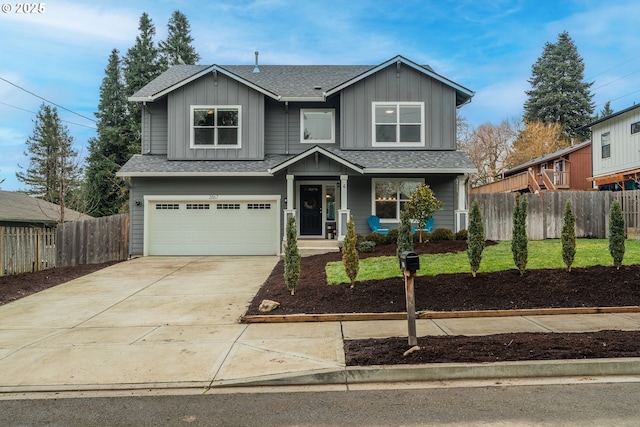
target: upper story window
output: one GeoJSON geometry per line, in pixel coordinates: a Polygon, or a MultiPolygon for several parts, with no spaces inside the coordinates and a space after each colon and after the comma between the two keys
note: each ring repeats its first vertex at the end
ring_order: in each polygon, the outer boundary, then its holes
{"type": "Polygon", "coordinates": [[[301,143],[335,143],[335,113],[333,109],[301,109],[301,121],[300,125],[301,131],[301,143]]]}
{"type": "Polygon", "coordinates": [[[191,106],[191,148],[240,148],[241,142],[240,136],[241,106],[191,106]]]}
{"type": "Polygon", "coordinates": [[[601,156],[604,160],[604,158],[608,158],[611,156],[610,141],[610,132],[606,132],[601,135],[601,156]]]}
{"type": "Polygon", "coordinates": [[[640,131],[640,122],[636,122],[631,124],[631,134],[639,133],[640,131]]]}
{"type": "Polygon", "coordinates": [[[402,146],[424,146],[424,102],[373,102],[373,146],[380,146],[395,147],[402,146]]]}

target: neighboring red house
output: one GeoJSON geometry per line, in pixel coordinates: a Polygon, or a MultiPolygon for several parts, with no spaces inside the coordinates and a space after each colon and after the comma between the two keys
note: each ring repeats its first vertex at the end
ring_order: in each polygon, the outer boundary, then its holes
{"type": "Polygon", "coordinates": [[[470,192],[475,193],[527,192],[569,190],[575,191],[590,190],[594,187],[589,179],[592,175],[592,146],[591,141],[586,141],[537,158],[503,172],[503,178],[498,181],[473,188],[470,192]]]}

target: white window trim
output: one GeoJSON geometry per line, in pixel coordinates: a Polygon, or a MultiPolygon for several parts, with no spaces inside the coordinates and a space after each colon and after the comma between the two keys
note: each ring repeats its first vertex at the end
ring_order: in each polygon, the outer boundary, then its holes
{"type": "Polygon", "coordinates": [[[335,143],[335,109],[320,109],[309,108],[305,109],[300,109],[300,142],[304,144],[331,144],[335,143]],[[305,130],[304,121],[304,112],[327,112],[331,113],[331,140],[305,140],[304,137],[304,128],[305,130]]]}
{"type": "MultiPolygon", "coordinates": [[[[418,182],[424,184],[425,182],[424,178],[373,178],[371,181],[371,215],[376,215],[376,193],[375,195],[376,183],[379,181],[396,181],[394,182],[413,181],[418,182]]],[[[381,223],[389,223],[393,224],[400,223],[400,203],[401,199],[397,198],[396,201],[396,218],[380,218],[381,223]]]]}
{"type": "Polygon", "coordinates": [[[242,147],[242,105],[192,105],[190,108],[189,122],[190,134],[190,148],[195,149],[232,149],[236,150],[242,147]],[[195,144],[195,129],[193,123],[195,109],[209,109],[238,109],[238,143],[235,145],[225,145],[209,144],[205,145],[201,144],[195,144]]]}
{"type": "MultiPolygon", "coordinates": [[[[371,124],[372,138],[372,146],[377,147],[425,147],[425,131],[426,123],[424,111],[424,102],[390,102],[374,101],[372,103],[371,114],[372,120],[371,124]],[[421,125],[420,130],[420,142],[376,142],[376,107],[381,105],[392,105],[399,109],[402,106],[420,106],[421,125]]],[[[400,126],[398,126],[396,131],[397,133],[397,139],[399,139],[400,126]]]]}
{"type": "Polygon", "coordinates": [[[601,143],[600,150],[601,158],[602,160],[611,158],[611,135],[610,131],[605,132],[601,133],[600,137],[601,143]],[[608,154],[605,158],[603,151],[603,148],[608,145],[608,154]],[[607,144],[604,144],[605,140],[604,139],[605,135],[607,138],[607,144]]]}

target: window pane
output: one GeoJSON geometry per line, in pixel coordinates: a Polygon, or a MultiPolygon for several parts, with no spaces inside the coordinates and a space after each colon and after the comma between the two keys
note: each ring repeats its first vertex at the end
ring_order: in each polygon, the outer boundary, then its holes
{"type": "Polygon", "coordinates": [[[396,115],[397,107],[394,105],[377,105],[375,111],[375,117],[376,123],[397,123],[397,113],[396,115]]]}
{"type": "Polygon", "coordinates": [[[376,142],[396,142],[396,125],[376,125],[376,142]]]}
{"type": "Polygon", "coordinates": [[[422,123],[421,112],[421,106],[400,106],[400,123],[412,123],[416,124],[418,123],[422,123]]]}
{"type": "Polygon", "coordinates": [[[400,128],[400,142],[421,142],[420,129],[420,125],[401,125],[400,128]]]}
{"type": "Polygon", "coordinates": [[[375,199],[397,199],[397,182],[393,181],[377,181],[375,185],[375,199]]]}
{"type": "Polygon", "coordinates": [[[195,128],[194,131],[194,144],[199,145],[214,145],[214,128],[195,128]]]}
{"type": "Polygon", "coordinates": [[[194,126],[214,126],[215,111],[212,109],[194,109],[194,126]]]}
{"type": "Polygon", "coordinates": [[[400,198],[404,200],[406,200],[410,199],[411,194],[413,193],[420,184],[420,182],[416,181],[403,181],[400,186],[400,198]]]}
{"type": "Polygon", "coordinates": [[[217,126],[238,126],[238,110],[228,110],[218,109],[218,115],[217,126]]]}
{"type": "Polygon", "coordinates": [[[238,145],[238,128],[218,128],[218,142],[217,140],[218,145],[238,145]]]}
{"type": "Polygon", "coordinates": [[[320,111],[314,112],[308,111],[303,113],[303,120],[304,132],[303,136],[304,140],[321,140],[328,141],[332,140],[332,112],[328,111],[320,111]]]}
{"type": "Polygon", "coordinates": [[[379,218],[384,219],[396,219],[396,212],[397,202],[393,201],[376,201],[375,205],[376,207],[376,214],[379,218]]]}

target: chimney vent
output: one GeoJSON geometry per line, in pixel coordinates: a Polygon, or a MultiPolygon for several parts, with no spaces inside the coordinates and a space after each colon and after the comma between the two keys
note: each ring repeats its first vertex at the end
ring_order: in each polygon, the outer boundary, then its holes
{"type": "Polygon", "coordinates": [[[259,53],[257,50],[255,53],[255,66],[253,70],[253,73],[259,73],[260,71],[259,67],[258,66],[258,61],[259,53]]]}

